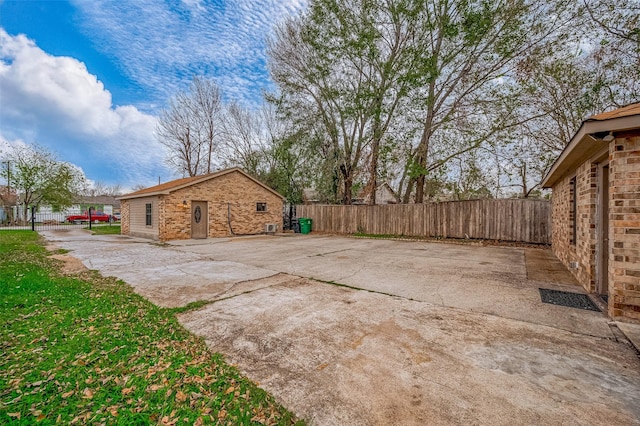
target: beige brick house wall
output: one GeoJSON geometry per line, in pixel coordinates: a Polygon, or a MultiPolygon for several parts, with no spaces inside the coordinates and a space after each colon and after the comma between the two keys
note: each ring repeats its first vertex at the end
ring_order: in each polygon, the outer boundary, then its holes
{"type": "Polygon", "coordinates": [[[597,164],[586,162],[576,170],[575,175],[570,175],[561,180],[553,187],[552,208],[552,243],[553,251],[588,292],[595,292],[595,269],[596,233],[595,220],[597,212],[597,164]],[[575,178],[577,199],[576,212],[573,211],[573,178],[575,178]],[[573,241],[573,220],[576,220],[576,242],[573,241]]]}
{"type": "Polygon", "coordinates": [[[191,239],[191,201],[208,201],[208,237],[214,237],[264,233],[265,225],[269,223],[277,223],[278,231],[282,231],[282,214],[283,202],[280,197],[238,172],[233,172],[178,190],[162,197],[160,212],[160,240],[191,239]],[[256,212],[256,206],[258,202],[267,204],[267,212],[256,212]],[[188,201],[185,208],[183,201],[188,201]],[[230,218],[231,230],[229,225],[230,218]]]}
{"type": "MultiPolygon", "coordinates": [[[[637,132],[626,134],[618,134],[609,147],[609,232],[610,244],[608,278],[609,286],[609,316],[616,319],[640,322],[640,136],[637,132]]],[[[553,185],[553,207],[552,243],[553,251],[588,292],[596,292],[596,262],[598,198],[598,164],[593,158],[584,163],[576,170],[574,175],[568,175],[553,185]],[[571,179],[575,177],[576,181],[577,203],[577,242],[572,243],[572,223],[573,219],[571,179]]]]}
{"type": "Polygon", "coordinates": [[[126,235],[130,234],[129,233],[129,221],[130,217],[129,210],[130,212],[129,205],[129,201],[127,200],[121,200],[121,234],[126,235]]]}
{"type": "Polygon", "coordinates": [[[640,131],[636,130],[634,133],[618,134],[612,145],[610,165],[611,170],[610,205],[610,222],[612,229],[612,247],[613,255],[609,263],[609,292],[614,301],[609,306],[609,313],[612,317],[640,322],[640,131]]]}

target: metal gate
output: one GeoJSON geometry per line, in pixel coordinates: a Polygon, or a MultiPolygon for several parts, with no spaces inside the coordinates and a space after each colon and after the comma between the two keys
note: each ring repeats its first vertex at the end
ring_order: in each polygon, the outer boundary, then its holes
{"type": "Polygon", "coordinates": [[[296,213],[296,205],[288,204],[283,205],[283,230],[295,230],[297,222],[296,213]]]}
{"type": "Polygon", "coordinates": [[[113,215],[96,214],[90,208],[86,215],[66,215],[63,213],[42,213],[36,212],[36,207],[31,207],[27,212],[26,219],[24,213],[20,212],[19,216],[10,220],[4,220],[0,225],[0,230],[5,230],[9,229],[14,230],[30,230],[34,231],[49,230],[80,229],[108,226],[117,226],[120,224],[113,215]]]}

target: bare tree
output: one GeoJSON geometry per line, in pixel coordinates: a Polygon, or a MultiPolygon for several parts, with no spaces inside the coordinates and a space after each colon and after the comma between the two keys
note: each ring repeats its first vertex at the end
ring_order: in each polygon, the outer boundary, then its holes
{"type": "Polygon", "coordinates": [[[122,188],[120,184],[108,185],[103,182],[99,181],[95,181],[84,193],[88,196],[107,196],[114,197],[122,194],[122,188]]]}
{"type": "Polygon", "coordinates": [[[270,143],[268,130],[260,112],[253,111],[243,107],[236,102],[232,102],[225,108],[223,124],[222,126],[224,138],[221,148],[224,166],[236,166],[240,167],[253,176],[257,177],[264,165],[265,152],[270,143]]]}
{"type": "Polygon", "coordinates": [[[215,164],[215,157],[219,142],[218,138],[221,131],[221,96],[219,88],[215,82],[201,77],[195,77],[192,81],[188,92],[179,92],[170,102],[169,109],[163,110],[160,114],[156,131],[157,138],[168,150],[167,164],[179,174],[193,176],[212,172],[215,164]]]}

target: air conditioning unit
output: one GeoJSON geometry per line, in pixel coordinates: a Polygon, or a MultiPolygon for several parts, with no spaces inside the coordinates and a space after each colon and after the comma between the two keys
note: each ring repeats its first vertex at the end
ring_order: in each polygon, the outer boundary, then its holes
{"type": "Polygon", "coordinates": [[[265,232],[268,233],[275,233],[277,230],[277,224],[273,223],[269,224],[266,224],[265,227],[265,232]]]}

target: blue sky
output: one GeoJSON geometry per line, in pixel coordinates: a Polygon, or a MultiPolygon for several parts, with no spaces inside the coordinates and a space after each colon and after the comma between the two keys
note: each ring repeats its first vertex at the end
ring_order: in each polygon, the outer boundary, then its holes
{"type": "Polygon", "coordinates": [[[273,88],[266,69],[265,38],[277,22],[302,10],[307,0],[238,0],[234,1],[176,0],[131,0],[13,1],[0,0],[0,150],[4,151],[19,143],[38,143],[57,153],[61,159],[81,167],[89,179],[130,188],[139,184],[146,186],[178,177],[163,164],[166,154],[153,135],[158,112],[178,90],[186,89],[193,76],[203,75],[218,81],[226,100],[235,100],[250,107],[258,105],[262,100],[262,92],[273,88]]]}

